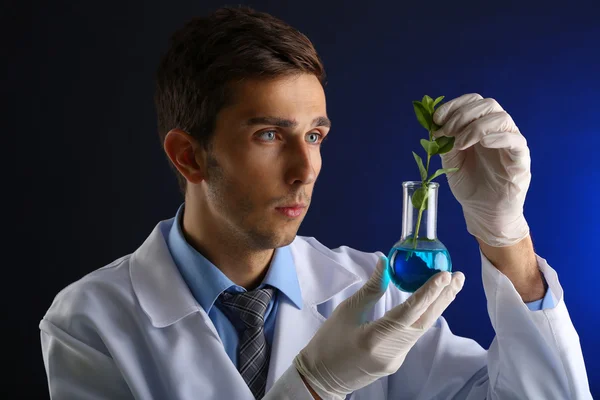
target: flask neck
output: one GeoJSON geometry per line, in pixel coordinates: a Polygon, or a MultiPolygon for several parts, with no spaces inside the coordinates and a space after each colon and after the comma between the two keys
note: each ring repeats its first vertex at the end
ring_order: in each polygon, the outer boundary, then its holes
{"type": "Polygon", "coordinates": [[[401,240],[405,240],[409,238],[414,238],[415,232],[418,234],[417,239],[430,240],[437,240],[437,222],[438,192],[439,184],[435,182],[430,182],[425,189],[421,181],[406,181],[402,183],[403,191],[402,235],[401,240]],[[422,199],[426,192],[426,197],[424,201],[425,209],[420,213],[420,199],[422,199]]]}

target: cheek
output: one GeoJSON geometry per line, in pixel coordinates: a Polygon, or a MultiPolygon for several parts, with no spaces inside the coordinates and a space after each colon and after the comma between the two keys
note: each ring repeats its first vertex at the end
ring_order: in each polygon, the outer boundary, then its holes
{"type": "Polygon", "coordinates": [[[241,157],[237,166],[240,176],[249,183],[252,182],[265,185],[274,180],[280,170],[281,155],[276,153],[275,151],[265,151],[255,152],[249,151],[242,157],[241,157]]]}
{"type": "Polygon", "coordinates": [[[319,175],[322,165],[322,159],[320,149],[317,149],[312,159],[312,164],[316,175],[319,175]]]}
{"type": "Polygon", "coordinates": [[[237,181],[246,181],[252,177],[260,176],[263,172],[277,155],[267,149],[256,146],[251,143],[236,143],[228,149],[226,159],[223,165],[227,168],[227,173],[237,181]]]}
{"type": "Polygon", "coordinates": [[[281,155],[277,153],[276,149],[262,149],[262,151],[255,151],[258,149],[246,148],[245,151],[240,152],[229,160],[227,173],[230,177],[232,182],[238,186],[238,192],[242,192],[255,198],[266,197],[278,180],[281,170],[281,155]]]}

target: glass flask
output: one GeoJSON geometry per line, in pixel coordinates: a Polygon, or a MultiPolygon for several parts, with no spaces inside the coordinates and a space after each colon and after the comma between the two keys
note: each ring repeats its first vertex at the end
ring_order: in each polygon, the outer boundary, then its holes
{"type": "Polygon", "coordinates": [[[446,247],[437,237],[438,182],[429,182],[427,189],[428,193],[426,209],[422,213],[419,222],[419,209],[413,206],[412,199],[415,193],[423,184],[418,181],[406,181],[401,184],[403,189],[402,234],[389,253],[389,269],[391,281],[401,290],[407,292],[414,292],[420,287],[431,277],[441,271],[451,272],[452,264],[450,255],[446,247]],[[414,237],[419,224],[416,242],[414,237]]]}

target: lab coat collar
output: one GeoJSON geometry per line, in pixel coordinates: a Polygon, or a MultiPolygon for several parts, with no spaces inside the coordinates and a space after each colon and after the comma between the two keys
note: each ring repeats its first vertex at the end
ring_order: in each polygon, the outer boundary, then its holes
{"type": "MultiPolygon", "coordinates": [[[[130,275],[132,286],[142,308],[155,327],[166,327],[193,313],[200,312],[202,308],[195,299],[179,272],[168,249],[165,238],[174,219],[159,222],[146,240],[132,255],[130,261],[130,275]]],[[[297,236],[290,247],[296,268],[303,302],[311,308],[328,300],[338,293],[361,280],[358,276],[327,256],[326,252],[330,250],[321,245],[309,244],[305,238],[297,236]]]]}
{"type": "Polygon", "coordinates": [[[201,308],[183,279],[176,266],[164,238],[173,223],[173,219],[159,222],[149,236],[143,243],[132,255],[130,261],[130,276],[133,288],[141,307],[148,316],[154,327],[166,327],[193,313],[198,312],[201,308]]]}

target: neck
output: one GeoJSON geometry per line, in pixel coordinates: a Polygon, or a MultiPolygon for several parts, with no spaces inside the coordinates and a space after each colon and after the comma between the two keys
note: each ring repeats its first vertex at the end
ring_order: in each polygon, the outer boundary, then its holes
{"type": "Polygon", "coordinates": [[[218,268],[233,282],[247,290],[251,290],[259,286],[264,279],[274,253],[274,249],[262,250],[252,249],[243,239],[239,240],[232,233],[225,230],[216,221],[207,221],[203,216],[210,215],[209,211],[204,212],[198,207],[191,206],[184,209],[182,225],[182,230],[186,241],[218,268]]]}

